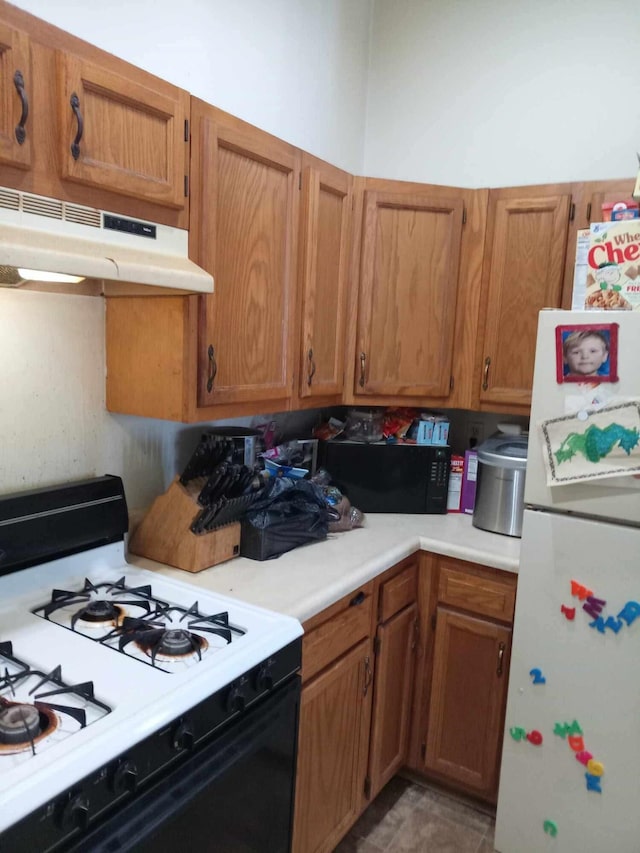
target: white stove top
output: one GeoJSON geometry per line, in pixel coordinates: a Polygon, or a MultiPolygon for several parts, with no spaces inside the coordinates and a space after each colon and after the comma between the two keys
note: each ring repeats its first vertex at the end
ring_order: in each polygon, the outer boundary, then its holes
{"type": "MultiPolygon", "coordinates": [[[[93,681],[95,701],[111,710],[105,714],[91,709],[85,728],[57,720],[59,733],[65,725],[74,729],[68,736],[45,738],[46,746],[36,743],[35,755],[30,747],[17,758],[15,751],[0,751],[0,831],[185,712],[300,636],[302,631],[299,621],[130,566],[125,561],[122,543],[117,543],[0,577],[0,643],[11,642],[13,655],[46,676],[60,666],[62,682],[73,685],[93,681]],[[157,649],[153,661],[148,643],[127,642],[120,652],[121,639],[113,626],[77,620],[72,631],[69,627],[73,612],[87,604],[86,596],[75,605],[51,612],[48,619],[33,612],[50,602],[53,588],[72,592],[103,584],[116,584],[124,577],[127,588],[151,585],[153,596],[168,605],[177,605],[168,615],[173,642],[178,640],[186,622],[204,642],[175,659],[157,649]],[[223,634],[202,629],[220,626],[200,617],[227,612],[232,635],[230,644],[223,634]]],[[[147,611],[145,595],[109,594],[121,611],[118,618],[142,619],[145,641],[157,620],[157,611],[147,611]],[[128,602],[119,607],[117,600],[128,602]]],[[[98,594],[90,590],[88,601],[105,599],[104,586],[98,594]]],[[[13,700],[0,688],[0,696],[13,700]]],[[[67,697],[58,704],[71,704],[67,697]]]]}

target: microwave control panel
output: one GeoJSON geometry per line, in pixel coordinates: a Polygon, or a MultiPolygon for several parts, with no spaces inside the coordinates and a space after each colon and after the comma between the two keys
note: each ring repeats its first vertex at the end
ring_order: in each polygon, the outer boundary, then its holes
{"type": "Polygon", "coordinates": [[[444,448],[439,448],[435,450],[435,457],[430,464],[430,472],[429,479],[432,484],[437,487],[448,487],[449,461],[449,455],[444,448]]]}

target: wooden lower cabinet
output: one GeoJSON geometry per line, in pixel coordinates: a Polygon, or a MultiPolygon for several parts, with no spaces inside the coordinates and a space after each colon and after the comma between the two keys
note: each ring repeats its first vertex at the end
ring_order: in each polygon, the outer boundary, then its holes
{"type": "Polygon", "coordinates": [[[415,603],[395,615],[387,622],[379,626],[376,641],[375,683],[369,763],[366,791],[369,797],[373,799],[393,776],[406,762],[410,720],[411,701],[413,696],[413,682],[416,639],[417,607],[415,603]]]}
{"type": "Polygon", "coordinates": [[[293,853],[330,853],[384,786],[402,767],[490,803],[496,800],[507,686],[516,575],[425,552],[409,557],[305,623],[293,845],[293,853]]]}
{"type": "Polygon", "coordinates": [[[502,740],[502,725],[506,696],[511,629],[486,620],[438,607],[436,627],[433,672],[425,762],[426,768],[489,797],[497,788],[499,750],[502,740]]]}
{"type": "Polygon", "coordinates": [[[413,771],[490,803],[496,802],[507,692],[513,616],[517,578],[515,574],[433,554],[422,553],[418,591],[420,630],[411,736],[408,764],[413,771]]]}
{"type": "Polygon", "coordinates": [[[371,668],[370,641],[366,639],[303,687],[301,699],[295,815],[293,841],[293,853],[330,853],[362,811],[371,701],[371,668]]]}

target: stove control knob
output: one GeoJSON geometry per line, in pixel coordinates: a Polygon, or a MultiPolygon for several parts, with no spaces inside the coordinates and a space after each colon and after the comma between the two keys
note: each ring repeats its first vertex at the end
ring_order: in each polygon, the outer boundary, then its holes
{"type": "Polygon", "coordinates": [[[229,691],[226,702],[226,708],[228,712],[233,713],[243,711],[246,705],[246,696],[242,688],[242,685],[234,684],[229,691]]]}
{"type": "Polygon", "coordinates": [[[194,746],[195,740],[192,728],[190,724],[187,720],[181,720],[175,729],[172,736],[172,746],[176,751],[191,750],[194,746]]]}
{"type": "Polygon", "coordinates": [[[138,770],[136,766],[132,761],[125,759],[118,764],[113,775],[111,782],[112,789],[116,793],[135,792],[137,786],[138,770]]]}
{"type": "Polygon", "coordinates": [[[89,799],[83,794],[78,794],[71,797],[63,806],[60,812],[59,821],[61,828],[66,829],[76,828],[83,829],[87,829],[89,814],[89,799]]]}
{"type": "Polygon", "coordinates": [[[273,666],[274,663],[271,659],[261,664],[257,671],[256,680],[256,689],[259,691],[272,689],[274,685],[273,666]]]}

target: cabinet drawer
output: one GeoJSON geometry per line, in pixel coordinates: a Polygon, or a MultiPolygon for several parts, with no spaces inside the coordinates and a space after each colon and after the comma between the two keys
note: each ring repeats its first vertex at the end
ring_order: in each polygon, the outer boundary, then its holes
{"type": "Polygon", "coordinates": [[[412,564],[392,578],[381,585],[380,592],[379,617],[380,621],[385,622],[395,614],[408,605],[416,601],[417,593],[417,562],[412,564]]]}
{"type": "Polygon", "coordinates": [[[307,681],[363,639],[370,635],[372,615],[372,585],[370,584],[338,602],[341,606],[337,611],[332,608],[332,616],[306,634],[303,639],[302,670],[303,681],[307,681]]]}
{"type": "Polygon", "coordinates": [[[515,585],[467,573],[448,567],[442,567],[440,575],[438,597],[439,601],[443,603],[507,622],[511,622],[513,618],[515,599],[515,585]]]}

